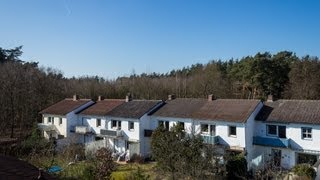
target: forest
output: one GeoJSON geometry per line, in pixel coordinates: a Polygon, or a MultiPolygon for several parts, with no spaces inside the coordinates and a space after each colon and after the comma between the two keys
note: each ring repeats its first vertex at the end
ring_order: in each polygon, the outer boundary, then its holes
{"type": "Polygon", "coordinates": [[[132,74],[128,77],[122,77],[112,80],[96,76],[85,76],[68,78],[59,70],[48,67],[40,67],[38,62],[31,62],[27,60],[20,59],[23,52],[21,46],[11,49],[6,49],[0,48],[0,136],[14,138],[22,138],[29,133],[34,123],[41,121],[41,115],[37,112],[64,98],[77,94],[82,98],[90,98],[95,100],[100,95],[109,98],[124,98],[127,93],[131,93],[134,99],[166,99],[168,94],[174,94],[178,97],[185,98],[205,98],[208,94],[212,94],[217,98],[226,98],[265,99],[267,95],[271,94],[278,99],[320,99],[320,62],[318,57],[307,55],[299,58],[294,52],[287,51],[283,51],[273,54],[266,52],[246,56],[238,59],[222,60],[212,60],[205,64],[198,63],[179,69],[175,69],[166,73],[132,74]]]}

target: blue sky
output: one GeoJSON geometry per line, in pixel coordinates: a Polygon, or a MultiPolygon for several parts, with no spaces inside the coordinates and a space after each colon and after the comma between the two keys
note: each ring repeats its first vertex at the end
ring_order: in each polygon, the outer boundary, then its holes
{"type": "Polygon", "coordinates": [[[0,37],[0,47],[9,49],[23,44],[24,60],[38,61],[43,66],[56,68],[60,70],[68,77],[86,75],[96,75],[111,79],[125,75],[129,75],[134,71],[139,74],[143,72],[157,72],[164,73],[171,70],[196,63],[205,63],[213,59],[221,59],[240,58],[244,56],[266,51],[273,53],[283,50],[295,51],[298,56],[311,55],[320,56],[320,1],[284,0],[203,0],[199,1],[179,0],[130,0],[126,1],[118,0],[111,1],[99,0],[30,0],[26,1],[16,0],[2,0],[0,7],[1,26],[0,37]]]}

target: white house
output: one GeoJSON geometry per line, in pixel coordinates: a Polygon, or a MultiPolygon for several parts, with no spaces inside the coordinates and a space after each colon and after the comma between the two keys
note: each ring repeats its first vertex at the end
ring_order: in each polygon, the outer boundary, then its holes
{"type": "Polygon", "coordinates": [[[152,115],[152,129],[154,129],[160,125],[162,125],[169,129],[175,124],[179,123],[184,126],[185,132],[199,134],[203,137],[205,143],[209,144],[220,145],[230,151],[244,151],[248,162],[250,162],[253,155],[252,150],[253,147],[252,142],[252,137],[254,130],[255,123],[254,119],[259,112],[263,105],[261,101],[257,100],[233,99],[214,99],[212,95],[209,95],[208,99],[182,98],[175,99],[170,96],[163,107],[161,108],[152,115]]]}
{"type": "Polygon", "coordinates": [[[85,109],[78,114],[78,123],[76,127],[77,131],[75,132],[80,136],[82,136],[80,143],[89,143],[94,141],[97,140],[103,139],[100,135],[101,130],[109,129],[107,127],[108,123],[107,118],[108,111],[109,112],[118,106],[124,103],[126,101],[123,99],[105,99],[101,96],[99,96],[98,99],[95,104],[85,109]]]}
{"type": "Polygon", "coordinates": [[[74,134],[75,129],[73,128],[78,124],[77,119],[78,121],[77,113],[95,103],[89,99],[79,99],[77,95],[74,95],[73,98],[67,98],[59,102],[54,104],[47,108],[41,111],[40,114],[42,114],[42,123],[38,124],[39,129],[43,131],[44,138],[51,138],[68,140],[77,142],[78,140],[75,133],[74,134]]]}
{"type": "Polygon", "coordinates": [[[252,166],[258,168],[266,168],[267,165],[278,166],[286,169],[290,169],[295,165],[301,163],[309,163],[310,165],[319,164],[319,162],[320,152],[320,101],[316,100],[280,100],[274,101],[270,100],[264,104],[264,106],[259,114],[256,118],[256,123],[253,140],[254,148],[253,147],[254,156],[252,162],[252,166]]]}
{"type": "Polygon", "coordinates": [[[130,156],[134,154],[138,154],[143,156],[147,156],[150,152],[150,142],[145,139],[145,130],[149,130],[150,118],[149,114],[153,112],[162,106],[163,102],[160,100],[133,100],[129,97],[127,97],[125,102],[108,111],[104,117],[106,122],[104,124],[101,122],[100,132],[96,130],[96,136],[101,137],[107,140],[107,145],[113,148],[114,152],[123,153],[129,150],[130,156]]]}

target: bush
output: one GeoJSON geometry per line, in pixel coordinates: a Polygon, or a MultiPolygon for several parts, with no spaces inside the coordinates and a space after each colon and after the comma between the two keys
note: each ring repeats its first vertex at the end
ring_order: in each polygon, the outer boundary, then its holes
{"type": "Polygon", "coordinates": [[[247,163],[245,157],[243,155],[239,154],[239,155],[232,156],[230,160],[227,161],[226,168],[228,178],[236,179],[237,178],[241,179],[242,178],[246,177],[247,171],[247,163]]]}
{"type": "Polygon", "coordinates": [[[308,164],[297,164],[299,165],[295,165],[292,169],[292,170],[296,175],[301,176],[306,176],[310,178],[314,178],[316,175],[316,173],[315,169],[308,164]]]}
{"type": "Polygon", "coordinates": [[[113,161],[112,154],[112,150],[106,148],[102,148],[98,150],[97,149],[96,156],[97,163],[96,166],[96,178],[99,179],[109,179],[112,172],[116,167],[115,163],[113,161]]]}
{"type": "Polygon", "coordinates": [[[135,155],[134,153],[130,159],[130,162],[133,163],[137,163],[141,164],[144,163],[144,158],[142,156],[135,153],[135,155]]]}

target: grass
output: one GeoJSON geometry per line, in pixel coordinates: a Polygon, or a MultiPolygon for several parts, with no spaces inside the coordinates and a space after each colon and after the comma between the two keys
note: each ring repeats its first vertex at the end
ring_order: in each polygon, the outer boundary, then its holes
{"type": "Polygon", "coordinates": [[[116,171],[113,172],[111,176],[111,179],[118,180],[126,180],[128,176],[132,175],[134,173],[138,170],[138,166],[139,167],[142,173],[149,176],[150,179],[162,179],[164,178],[160,178],[158,174],[156,172],[156,163],[152,162],[151,163],[137,164],[137,163],[119,164],[116,170],[116,171]]]}
{"type": "MultiPolygon", "coordinates": [[[[54,174],[60,179],[94,179],[94,173],[93,175],[94,167],[94,162],[89,160],[81,161],[68,165],[71,162],[62,156],[56,156],[52,162],[52,157],[46,157],[42,156],[40,157],[35,156],[26,160],[32,164],[39,168],[46,170],[50,167],[56,165],[60,166],[64,170],[54,174]]],[[[160,175],[157,173],[156,166],[156,162],[149,162],[151,163],[137,164],[139,163],[118,164],[116,169],[111,175],[111,179],[116,180],[125,180],[129,178],[133,173],[137,172],[139,166],[141,173],[150,177],[147,179],[167,179],[166,176],[160,175]]]]}

